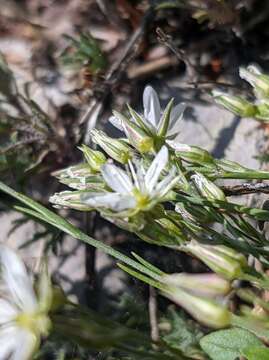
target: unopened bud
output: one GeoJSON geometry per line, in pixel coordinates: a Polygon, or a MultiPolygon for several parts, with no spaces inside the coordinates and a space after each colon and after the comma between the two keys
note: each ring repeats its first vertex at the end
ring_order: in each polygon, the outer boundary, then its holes
{"type": "Polygon", "coordinates": [[[223,192],[219,187],[209,180],[203,175],[199,173],[197,173],[191,176],[192,181],[193,180],[196,187],[200,194],[209,200],[218,200],[225,201],[225,196],[223,192]]]}
{"type": "Polygon", "coordinates": [[[229,326],[231,321],[231,316],[229,311],[223,306],[219,304],[213,300],[197,296],[189,293],[179,288],[167,285],[167,291],[162,292],[162,294],[174,302],[182,307],[188,312],[197,320],[203,324],[209,327],[216,328],[223,328],[229,326]]]}
{"type": "Polygon", "coordinates": [[[89,166],[88,164],[83,163],[77,165],[71,166],[67,168],[56,171],[51,174],[53,176],[60,180],[69,178],[67,179],[74,178],[72,179],[78,178],[82,178],[93,175],[92,174],[92,170],[89,166]]]}
{"type": "Polygon", "coordinates": [[[102,152],[94,150],[87,146],[83,144],[79,149],[82,151],[85,158],[85,159],[92,170],[96,172],[99,172],[102,165],[104,165],[106,162],[107,161],[105,156],[102,152]]]}
{"type": "Polygon", "coordinates": [[[215,274],[210,273],[202,274],[194,274],[180,273],[178,274],[171,274],[162,276],[162,279],[165,284],[174,286],[182,288],[198,296],[211,297],[215,297],[225,295],[231,290],[230,282],[215,274]]]}
{"type": "Polygon", "coordinates": [[[267,98],[269,95],[269,76],[262,74],[259,69],[255,66],[251,65],[246,68],[240,68],[239,71],[240,77],[245,80],[249,82],[254,89],[257,95],[262,98],[267,98]]]}
{"type": "Polygon", "coordinates": [[[97,191],[99,191],[105,187],[104,182],[100,174],[98,174],[92,170],[88,164],[77,164],[79,165],[72,166],[68,168],[52,173],[52,175],[58,178],[60,182],[74,189],[79,190],[94,189],[97,191]]]}
{"type": "Polygon", "coordinates": [[[242,276],[244,269],[247,265],[247,261],[245,257],[241,254],[225,246],[219,245],[206,245],[193,241],[192,241],[183,247],[183,250],[193,255],[203,262],[214,272],[220,275],[229,280],[233,280],[242,276]]]}
{"type": "Polygon", "coordinates": [[[199,164],[209,164],[213,165],[214,163],[214,159],[211,154],[207,151],[203,149],[196,146],[192,146],[185,144],[178,143],[177,141],[172,140],[168,140],[167,143],[170,146],[175,150],[177,156],[181,158],[183,160],[187,162],[199,164]]]}
{"type": "Polygon", "coordinates": [[[103,132],[99,130],[95,129],[93,129],[92,131],[91,129],[92,140],[97,144],[112,158],[117,161],[123,164],[129,163],[127,162],[133,158],[134,152],[130,146],[124,141],[120,139],[114,139],[110,137],[109,137],[103,132]]]}
{"type": "Polygon", "coordinates": [[[245,99],[238,96],[235,96],[227,94],[217,90],[214,90],[212,93],[215,101],[233,113],[242,117],[254,117],[256,113],[256,106],[251,103],[245,99]]]}
{"type": "Polygon", "coordinates": [[[135,123],[116,111],[115,112],[114,110],[113,115],[119,119],[120,119],[126,135],[131,144],[140,152],[143,153],[151,152],[153,149],[154,142],[152,137],[151,137],[142,129],[135,123]]]}
{"type": "Polygon", "coordinates": [[[88,211],[92,210],[92,208],[81,202],[81,195],[84,191],[62,191],[64,192],[56,193],[48,199],[56,208],[69,208],[82,211],[88,211]]]}

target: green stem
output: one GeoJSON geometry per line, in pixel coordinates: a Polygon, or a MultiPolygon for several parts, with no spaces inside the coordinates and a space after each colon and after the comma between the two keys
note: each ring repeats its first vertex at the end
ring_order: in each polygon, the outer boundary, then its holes
{"type": "Polygon", "coordinates": [[[154,272],[125,255],[109,246],[87,235],[63,218],[30,198],[12,189],[0,181],[0,190],[6,193],[15,198],[31,209],[25,208],[17,207],[17,209],[37,218],[42,221],[48,223],[52,225],[75,238],[84,242],[100,250],[122,262],[145,274],[158,281],[160,277],[154,272]]]}

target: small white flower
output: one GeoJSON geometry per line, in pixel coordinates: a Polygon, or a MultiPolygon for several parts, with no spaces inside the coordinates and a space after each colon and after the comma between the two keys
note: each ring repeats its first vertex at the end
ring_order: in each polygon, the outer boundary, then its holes
{"type": "Polygon", "coordinates": [[[132,209],[136,212],[140,210],[148,210],[164,199],[165,195],[172,189],[179,178],[176,174],[176,169],[172,168],[168,174],[160,182],[159,179],[161,174],[168,163],[169,158],[168,149],[164,146],[163,146],[149,167],[146,172],[141,163],[138,163],[135,170],[134,166],[130,161],[129,164],[131,174],[130,176],[122,169],[112,164],[107,164],[102,167],[101,171],[103,178],[107,184],[114,192],[110,192],[93,194],[83,194],[81,200],[86,204],[94,208],[102,208],[118,212],[132,209]]]}
{"type": "Polygon", "coordinates": [[[48,302],[51,295],[50,291],[50,287],[46,287],[46,289],[38,300],[34,291],[32,283],[30,278],[23,263],[14,251],[1,244],[0,249],[1,283],[0,284],[1,293],[0,291],[0,359],[21,360],[26,360],[30,359],[37,348],[39,344],[41,335],[48,331],[50,321],[46,315],[48,302]]]}
{"type": "MultiPolygon", "coordinates": [[[[138,114],[130,108],[130,111],[132,116],[131,120],[139,126],[145,131],[149,134],[155,137],[159,137],[160,136],[165,138],[172,139],[176,137],[179,133],[181,124],[180,124],[186,105],[183,103],[179,104],[172,108],[172,102],[169,103],[164,111],[162,111],[157,93],[151,86],[147,86],[144,91],[143,96],[144,117],[138,114]]],[[[109,120],[115,127],[122,131],[126,131],[122,118],[116,116],[112,116],[109,120]]]]}

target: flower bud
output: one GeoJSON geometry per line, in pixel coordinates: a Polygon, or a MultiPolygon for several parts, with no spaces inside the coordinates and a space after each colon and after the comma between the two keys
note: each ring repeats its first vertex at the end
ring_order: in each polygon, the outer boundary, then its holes
{"type": "Polygon", "coordinates": [[[243,172],[248,169],[244,167],[236,162],[224,159],[220,159],[222,160],[216,160],[216,162],[218,169],[220,169],[225,172],[243,172]]]}
{"type": "Polygon", "coordinates": [[[187,162],[194,163],[202,165],[203,164],[209,164],[214,165],[214,159],[209,152],[196,146],[190,146],[186,144],[182,144],[175,141],[174,141],[169,140],[165,142],[175,150],[176,156],[180,157],[183,160],[187,162]]]}
{"type": "Polygon", "coordinates": [[[123,164],[127,164],[129,160],[131,160],[134,154],[134,152],[130,146],[124,141],[120,139],[114,139],[110,137],[109,137],[103,132],[99,130],[95,129],[93,129],[92,131],[91,129],[92,140],[97,144],[110,156],[115,160],[123,164]]]}
{"type": "Polygon", "coordinates": [[[231,321],[231,316],[229,311],[225,307],[220,305],[216,302],[210,299],[208,299],[191,294],[179,288],[172,286],[167,286],[167,291],[162,291],[163,295],[182,307],[188,312],[197,320],[203,324],[209,327],[216,328],[221,328],[229,326],[231,321]]]}
{"type": "Polygon", "coordinates": [[[210,273],[202,274],[194,274],[180,273],[178,274],[169,274],[162,276],[162,279],[165,284],[174,286],[179,287],[194,294],[198,296],[211,297],[215,297],[225,295],[231,290],[230,282],[222,278],[215,274],[210,273]]]}
{"type": "Polygon", "coordinates": [[[113,115],[120,120],[124,129],[124,131],[127,137],[130,142],[139,152],[144,153],[150,152],[153,148],[154,142],[152,137],[151,137],[142,129],[136,124],[118,112],[117,111],[113,111],[113,115]]]}
{"type": "Polygon", "coordinates": [[[94,173],[88,164],[77,164],[79,165],[72,166],[68,168],[52,173],[52,175],[58,178],[60,182],[70,187],[71,188],[79,190],[94,189],[97,191],[99,191],[105,187],[105,185],[101,175],[94,173]]]}
{"type": "Polygon", "coordinates": [[[241,277],[245,268],[247,264],[246,258],[241,254],[225,246],[219,245],[206,245],[193,241],[192,241],[186,245],[181,249],[193,255],[203,262],[214,272],[220,275],[229,280],[232,280],[241,277]]]}
{"type": "Polygon", "coordinates": [[[241,78],[249,82],[254,89],[258,96],[262,98],[267,98],[269,95],[269,76],[262,74],[259,69],[255,66],[251,65],[246,68],[240,68],[239,70],[239,74],[241,78]]]}
{"type": "Polygon", "coordinates": [[[102,165],[104,165],[106,162],[106,158],[104,154],[102,152],[94,150],[87,146],[83,144],[79,149],[82,151],[85,158],[85,159],[90,167],[94,172],[99,172],[102,165]]]}
{"type": "Polygon", "coordinates": [[[197,174],[192,175],[191,178],[194,182],[197,189],[201,195],[209,200],[218,200],[225,201],[225,196],[223,192],[219,187],[209,180],[203,175],[199,173],[195,173],[197,174]]]}
{"type": "Polygon", "coordinates": [[[92,174],[92,170],[89,166],[88,164],[83,163],[76,165],[63,169],[53,172],[51,175],[59,179],[60,180],[64,179],[68,179],[72,178],[73,179],[78,178],[82,178],[93,175],[92,174]]]}
{"type": "Polygon", "coordinates": [[[233,113],[242,117],[254,117],[256,113],[256,106],[251,103],[245,99],[238,96],[235,96],[227,94],[217,90],[214,90],[212,93],[215,101],[233,113]]]}
{"type": "Polygon", "coordinates": [[[56,193],[48,199],[56,208],[69,208],[82,211],[89,211],[93,209],[81,202],[81,195],[84,191],[61,191],[63,192],[56,193]]]}

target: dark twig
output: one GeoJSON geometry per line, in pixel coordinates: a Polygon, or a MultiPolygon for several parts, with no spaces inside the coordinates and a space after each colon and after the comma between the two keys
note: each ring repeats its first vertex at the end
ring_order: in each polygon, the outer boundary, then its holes
{"type": "Polygon", "coordinates": [[[197,75],[197,71],[195,67],[190,61],[184,50],[178,48],[174,43],[171,37],[172,36],[167,35],[161,28],[157,28],[156,31],[158,38],[157,36],[158,41],[170,49],[175,55],[178,59],[180,61],[184,62],[186,66],[188,75],[191,80],[195,82],[196,77],[197,75]]]}
{"type": "Polygon", "coordinates": [[[254,193],[262,193],[269,194],[269,184],[267,183],[255,183],[257,184],[250,183],[247,183],[238,185],[230,186],[223,186],[222,189],[227,196],[236,196],[249,194],[254,193]]]}
{"type": "Polygon", "coordinates": [[[80,124],[87,123],[86,129],[87,133],[85,135],[85,141],[87,144],[89,140],[88,135],[88,130],[95,126],[95,122],[98,116],[102,110],[103,105],[108,96],[112,91],[116,84],[120,81],[122,77],[125,73],[127,68],[130,63],[135,57],[139,48],[140,42],[144,35],[148,24],[150,20],[151,20],[155,13],[151,7],[145,14],[141,21],[140,25],[127,42],[123,50],[121,55],[115,63],[111,66],[106,75],[103,83],[101,86],[97,86],[98,92],[94,93],[89,105],[87,109],[81,118],[80,124]],[[102,89],[100,94],[100,88],[102,89]],[[91,119],[94,118],[94,121],[91,119]]]}

